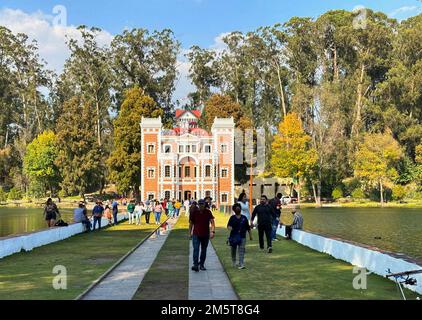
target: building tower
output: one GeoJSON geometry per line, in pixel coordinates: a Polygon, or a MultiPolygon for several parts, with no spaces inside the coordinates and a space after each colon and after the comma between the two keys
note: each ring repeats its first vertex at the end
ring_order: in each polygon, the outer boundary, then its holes
{"type": "Polygon", "coordinates": [[[141,199],[146,200],[160,199],[159,181],[161,176],[160,171],[159,162],[161,151],[161,141],[162,121],[161,117],[157,118],[146,118],[142,117],[141,126],[141,133],[142,145],[141,152],[142,156],[141,167],[142,172],[141,191],[141,199]]]}

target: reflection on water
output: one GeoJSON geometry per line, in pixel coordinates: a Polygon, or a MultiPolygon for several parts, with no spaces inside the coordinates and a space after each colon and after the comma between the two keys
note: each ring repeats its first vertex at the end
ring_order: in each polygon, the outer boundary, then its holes
{"type": "MultiPolygon", "coordinates": [[[[304,219],[304,229],[311,231],[339,237],[345,239],[377,247],[386,250],[399,253],[404,253],[410,256],[418,259],[422,259],[422,209],[378,208],[321,208],[319,209],[303,209],[302,212],[304,219]]],[[[291,223],[292,218],[290,212],[284,209],[281,220],[285,223],[291,223]]]]}
{"type": "MultiPolygon", "coordinates": [[[[43,218],[43,208],[0,208],[0,237],[15,234],[19,234],[38,230],[46,228],[46,223],[43,218]]],[[[73,214],[71,209],[61,209],[60,212],[64,221],[68,222],[72,222],[73,218],[73,214]]]]}

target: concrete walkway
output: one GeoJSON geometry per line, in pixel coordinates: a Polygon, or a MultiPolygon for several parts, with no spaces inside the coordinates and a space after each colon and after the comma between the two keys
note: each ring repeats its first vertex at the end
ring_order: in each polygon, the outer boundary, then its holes
{"type": "Polygon", "coordinates": [[[239,300],[216,254],[211,242],[209,243],[205,265],[208,271],[195,272],[191,270],[192,264],[193,251],[192,242],[190,244],[189,267],[189,300],[239,300]]]}
{"type": "Polygon", "coordinates": [[[148,239],[138,248],[124,260],[116,268],[89,291],[81,300],[131,300],[139,287],[144,277],[153,263],[177,220],[175,219],[168,220],[169,227],[166,231],[162,228],[148,239]]]}

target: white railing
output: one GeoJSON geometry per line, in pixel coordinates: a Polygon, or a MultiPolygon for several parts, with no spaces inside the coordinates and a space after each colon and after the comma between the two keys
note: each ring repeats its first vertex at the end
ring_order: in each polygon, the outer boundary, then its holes
{"type": "MultiPolygon", "coordinates": [[[[23,235],[0,238],[0,259],[22,251],[30,251],[37,247],[43,246],[52,243],[66,239],[80,233],[85,232],[82,223],[73,223],[66,227],[56,227],[31,233],[28,233],[23,235]]],[[[126,214],[118,214],[118,221],[126,220],[126,214]]],[[[108,225],[108,219],[104,218],[102,220],[102,226],[108,225]]]]}

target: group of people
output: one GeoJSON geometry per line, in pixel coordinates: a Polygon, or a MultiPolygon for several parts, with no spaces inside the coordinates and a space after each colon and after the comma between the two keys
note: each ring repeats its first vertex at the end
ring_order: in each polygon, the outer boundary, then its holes
{"type": "MultiPolygon", "coordinates": [[[[276,236],[278,227],[283,225],[281,221],[282,200],[282,195],[280,192],[274,199],[268,200],[267,196],[262,195],[259,203],[250,215],[249,204],[245,193],[241,193],[237,203],[232,206],[233,215],[230,218],[227,225],[230,235],[227,242],[231,247],[231,254],[233,266],[241,269],[245,269],[244,263],[247,233],[249,236],[249,240],[253,240],[251,229],[258,228],[258,234],[259,246],[262,251],[265,251],[264,236],[265,235],[268,254],[273,252],[272,245],[273,241],[278,241],[276,236]]],[[[192,270],[198,272],[201,270],[206,270],[205,264],[207,248],[210,240],[215,236],[215,219],[210,209],[210,203],[205,199],[191,204],[189,212],[189,235],[192,240],[193,250],[193,263],[192,270]]],[[[303,229],[303,218],[296,205],[292,210],[293,218],[293,223],[290,225],[285,225],[286,231],[286,239],[291,239],[293,229],[303,229]]]]}
{"type": "Polygon", "coordinates": [[[129,217],[129,224],[141,224],[141,219],[144,214],[145,216],[145,221],[148,225],[150,222],[150,216],[153,212],[155,220],[155,224],[160,224],[161,216],[163,212],[170,218],[174,218],[179,216],[182,205],[180,201],[176,200],[169,201],[166,199],[160,201],[154,200],[148,200],[144,202],[140,201],[130,200],[127,206],[127,209],[129,217]]]}

